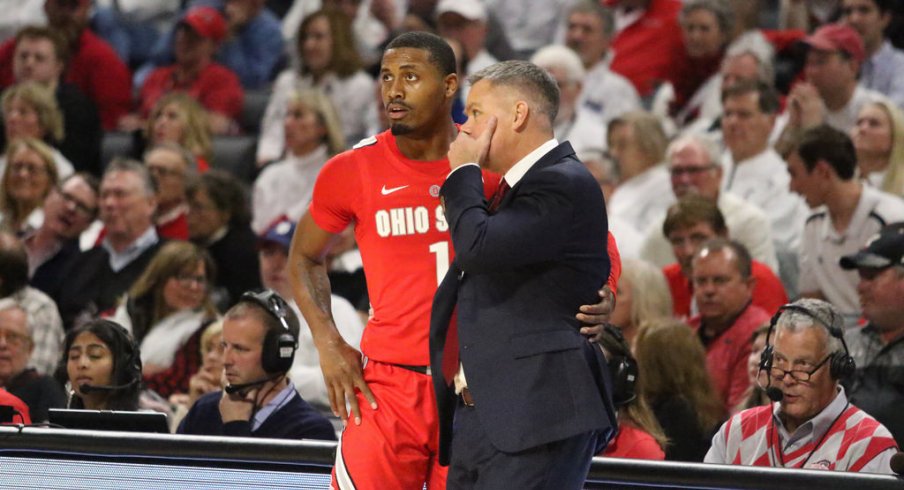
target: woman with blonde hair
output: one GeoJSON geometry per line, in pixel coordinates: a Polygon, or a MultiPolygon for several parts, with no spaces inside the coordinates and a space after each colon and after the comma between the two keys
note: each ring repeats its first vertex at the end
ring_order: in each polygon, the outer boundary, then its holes
{"type": "Polygon", "coordinates": [[[857,121],[850,133],[857,155],[857,161],[860,177],[879,190],[904,197],[904,114],[895,104],[884,98],[877,98],[863,105],[858,115],[857,121]]]}
{"type": "Polygon", "coordinates": [[[647,324],[672,317],[672,299],[668,285],[660,269],[645,261],[638,259],[622,259],[622,272],[618,284],[618,299],[611,318],[611,323],[620,328],[627,341],[631,344],[640,328],[647,324]]]}
{"type": "Polygon", "coordinates": [[[201,366],[200,339],[204,326],[217,318],[218,314],[209,294],[214,268],[212,260],[205,250],[189,242],[174,241],[164,244],[120,303],[112,319],[120,323],[130,331],[140,346],[144,367],[142,373],[147,386],[165,398],[175,392],[188,392],[189,378],[201,366]]]}
{"type": "Polygon", "coordinates": [[[252,228],[258,234],[263,233],[273,221],[283,215],[297,222],[306,211],[313,192],[313,185],[320,170],[329,158],[344,149],[344,141],[338,118],[331,100],[320,89],[309,89],[293,92],[288,99],[283,123],[287,156],[283,160],[269,165],[261,172],[254,185],[252,197],[252,228]]]}
{"type": "Polygon", "coordinates": [[[175,143],[191,152],[195,158],[199,172],[203,172],[209,169],[213,153],[211,130],[208,113],[198,101],[185,93],[177,92],[171,92],[161,97],[154,106],[148,117],[144,131],[145,143],[144,148],[152,148],[162,143],[175,143]]]}
{"type": "MultiPolygon", "coordinates": [[[[73,164],[55,147],[65,138],[63,117],[53,93],[47,88],[36,82],[24,82],[7,88],[0,99],[6,145],[19,138],[32,138],[42,141],[50,147],[52,159],[56,166],[57,175],[63,179],[74,172],[73,164]]],[[[0,173],[6,164],[5,155],[0,161],[0,173]]]]}
{"type": "Polygon", "coordinates": [[[41,141],[33,138],[14,139],[8,146],[4,158],[8,163],[5,167],[0,188],[0,224],[11,232],[20,236],[41,227],[44,221],[43,208],[44,199],[57,184],[59,180],[57,169],[53,157],[53,150],[41,141]]]}
{"type": "Polygon", "coordinates": [[[344,137],[344,147],[349,147],[367,136],[367,121],[365,117],[373,100],[374,81],[362,68],[362,61],[356,49],[352,29],[352,22],[341,10],[326,8],[310,13],[299,25],[296,48],[301,61],[299,70],[289,69],[281,73],[274,82],[273,92],[262,119],[260,136],[257,152],[257,159],[259,166],[283,157],[286,149],[283,123],[288,106],[287,101],[293,92],[305,88],[318,88],[327,94],[335,107],[344,137]]]}
{"type": "Polygon", "coordinates": [[[704,347],[694,331],[684,323],[674,320],[664,320],[646,325],[639,332],[635,340],[634,353],[638,363],[638,394],[648,400],[659,423],[669,441],[665,450],[665,460],[702,462],[710,443],[711,436],[725,416],[721,404],[714,391],[707,369],[704,347]]]}

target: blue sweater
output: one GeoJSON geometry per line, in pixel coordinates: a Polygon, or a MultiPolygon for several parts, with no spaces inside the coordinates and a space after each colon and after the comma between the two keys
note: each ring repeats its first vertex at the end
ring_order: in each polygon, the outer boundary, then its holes
{"type": "Polygon", "coordinates": [[[336,440],[335,433],[330,422],[307,403],[296,392],[288,402],[268,417],[256,430],[252,431],[250,421],[235,421],[224,424],[219,411],[219,402],[223,392],[218,391],[204,395],[196,401],[178,427],[177,433],[195,435],[217,435],[270,438],[336,440]]]}

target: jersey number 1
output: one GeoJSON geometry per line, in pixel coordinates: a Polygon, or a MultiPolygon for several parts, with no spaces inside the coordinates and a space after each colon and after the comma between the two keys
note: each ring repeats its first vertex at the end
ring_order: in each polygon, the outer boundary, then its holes
{"type": "Polygon", "coordinates": [[[442,241],[434,243],[429,246],[429,251],[436,255],[436,274],[437,286],[438,286],[446,274],[449,268],[450,257],[449,250],[449,241],[442,241]]]}

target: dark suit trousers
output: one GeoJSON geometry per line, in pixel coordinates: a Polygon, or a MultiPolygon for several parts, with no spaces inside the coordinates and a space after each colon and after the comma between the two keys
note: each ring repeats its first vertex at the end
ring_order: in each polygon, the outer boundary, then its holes
{"type": "Polygon", "coordinates": [[[453,490],[463,489],[496,490],[506,488],[555,490],[582,489],[586,479],[593,454],[596,438],[595,433],[589,432],[515,453],[506,453],[498,450],[490,442],[480,422],[475,408],[466,407],[460,401],[455,413],[450,463],[446,489],[453,490]]]}

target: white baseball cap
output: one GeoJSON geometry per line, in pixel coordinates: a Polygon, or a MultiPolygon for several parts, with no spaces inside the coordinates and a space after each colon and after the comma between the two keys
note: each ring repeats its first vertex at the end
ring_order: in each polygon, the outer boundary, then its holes
{"type": "Polygon", "coordinates": [[[469,20],[485,22],[487,19],[487,11],[486,7],[481,0],[440,0],[436,8],[436,15],[439,16],[445,13],[456,13],[469,20]]]}

